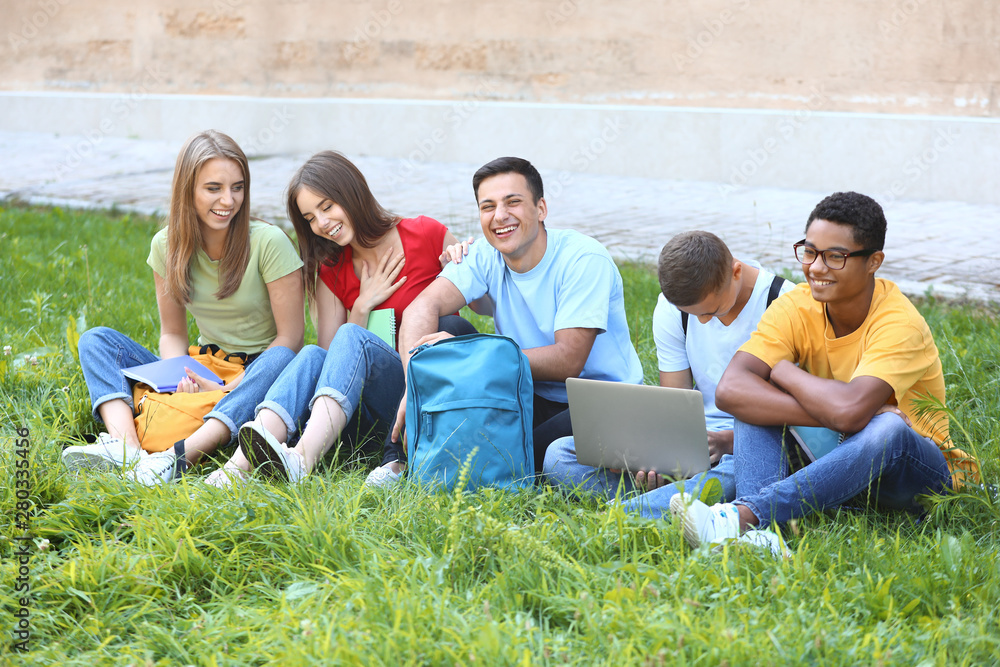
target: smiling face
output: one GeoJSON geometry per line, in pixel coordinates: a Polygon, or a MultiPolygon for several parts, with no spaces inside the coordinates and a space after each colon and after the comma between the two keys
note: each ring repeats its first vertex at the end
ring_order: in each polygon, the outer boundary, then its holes
{"type": "Polygon", "coordinates": [[[520,272],[528,271],[541,261],[546,247],[546,236],[542,223],[548,213],[544,197],[535,204],[525,176],[512,172],[494,175],[485,179],[479,184],[477,195],[482,231],[489,243],[500,251],[508,265],[514,270],[520,272]]]}
{"type": "MultiPolygon", "coordinates": [[[[803,272],[809,284],[813,298],[826,304],[849,305],[869,300],[874,280],[874,274],[883,261],[884,255],[883,251],[878,251],[869,256],[849,256],[843,269],[833,270],[828,267],[820,256],[811,264],[803,266],[803,272]]],[[[815,219],[808,226],[805,243],[818,251],[835,249],[845,252],[864,250],[854,239],[853,230],[851,226],[822,219],[815,219]]]]}
{"type": "Polygon", "coordinates": [[[195,211],[204,230],[218,232],[228,230],[230,223],[241,208],[244,200],[245,179],[239,163],[227,158],[213,158],[206,161],[199,169],[195,178],[194,199],[195,211]]]}
{"type": "Polygon", "coordinates": [[[296,204],[302,216],[308,223],[313,233],[319,237],[331,240],[343,247],[349,245],[354,238],[354,230],[349,218],[343,208],[325,196],[321,195],[303,186],[296,197],[296,204]]]}

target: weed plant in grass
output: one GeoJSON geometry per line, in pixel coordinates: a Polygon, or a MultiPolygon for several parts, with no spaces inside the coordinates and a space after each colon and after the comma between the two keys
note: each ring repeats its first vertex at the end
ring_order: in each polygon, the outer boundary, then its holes
{"type": "MultiPolygon", "coordinates": [[[[999,510],[994,496],[976,490],[936,501],[924,521],[856,509],[812,517],[787,527],[793,558],[780,563],[761,551],[731,546],[719,552],[690,551],[671,522],[636,519],[601,501],[569,499],[545,489],[535,492],[434,493],[410,484],[382,490],[362,489],[366,469],[347,458],[296,486],[258,483],[222,492],[200,482],[210,467],[198,469],[178,483],[148,490],[109,474],[68,475],[60,465],[60,449],[97,432],[76,357],[75,340],[86,326],[111,325],[156,350],[158,323],[150,271],[144,263],[155,221],[112,213],[10,207],[0,213],[1,344],[12,349],[0,359],[3,420],[0,435],[0,524],[0,596],[7,628],[17,607],[15,539],[15,429],[30,431],[31,651],[15,656],[7,634],[0,662],[31,664],[497,664],[823,664],[994,665],[1000,655],[999,510]]],[[[1000,337],[995,306],[919,300],[942,353],[957,446],[978,452],[987,482],[997,482],[1000,337]]],[[[649,329],[658,286],[650,267],[625,264],[626,307],[648,383],[656,379],[655,351],[649,329]]]]}

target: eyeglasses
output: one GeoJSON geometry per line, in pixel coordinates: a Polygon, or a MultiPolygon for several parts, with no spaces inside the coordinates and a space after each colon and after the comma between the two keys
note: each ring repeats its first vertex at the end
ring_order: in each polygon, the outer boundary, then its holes
{"type": "Polygon", "coordinates": [[[802,265],[811,265],[821,255],[825,265],[832,270],[840,270],[845,267],[847,259],[851,257],[862,257],[871,255],[880,250],[873,248],[847,252],[832,249],[820,250],[805,244],[805,238],[793,245],[796,258],[802,265]]]}

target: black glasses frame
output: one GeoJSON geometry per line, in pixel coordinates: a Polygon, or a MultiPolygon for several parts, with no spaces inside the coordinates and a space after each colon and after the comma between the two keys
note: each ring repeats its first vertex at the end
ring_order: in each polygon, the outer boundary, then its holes
{"type": "Polygon", "coordinates": [[[864,249],[856,251],[844,251],[831,249],[821,250],[806,244],[806,239],[803,239],[793,245],[794,253],[797,261],[806,266],[810,265],[815,262],[817,258],[822,257],[823,262],[830,270],[841,270],[846,266],[847,260],[852,257],[862,257],[869,256],[880,250],[873,248],[864,249]],[[799,256],[799,249],[805,247],[810,249],[817,254],[812,261],[803,261],[799,256]],[[839,266],[833,266],[828,259],[827,253],[831,252],[836,253],[844,257],[843,263],[839,266]]]}

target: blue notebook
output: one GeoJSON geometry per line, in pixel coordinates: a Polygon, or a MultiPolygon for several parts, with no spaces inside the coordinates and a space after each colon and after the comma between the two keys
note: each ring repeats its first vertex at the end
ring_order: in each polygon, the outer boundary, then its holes
{"type": "Polygon", "coordinates": [[[200,376],[218,383],[225,384],[215,373],[190,356],[184,355],[129,368],[122,371],[125,377],[147,384],[155,391],[161,393],[168,393],[175,392],[179,381],[187,377],[184,369],[187,367],[200,376]]]}
{"type": "Polygon", "coordinates": [[[843,442],[845,434],[821,427],[789,426],[789,431],[811,463],[832,451],[843,442]]]}

